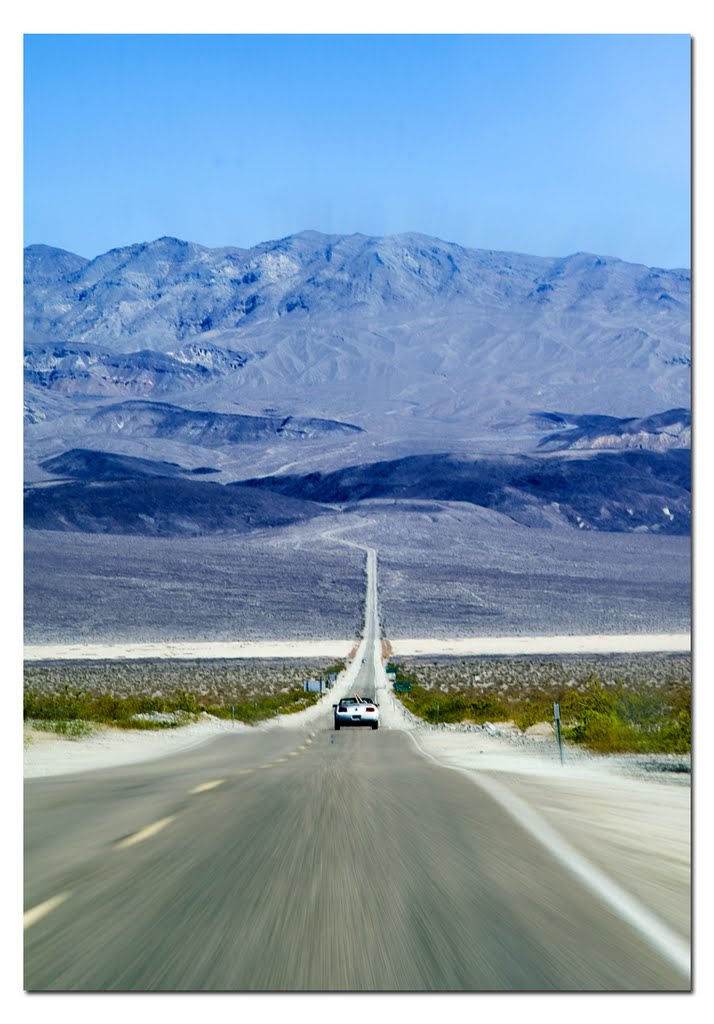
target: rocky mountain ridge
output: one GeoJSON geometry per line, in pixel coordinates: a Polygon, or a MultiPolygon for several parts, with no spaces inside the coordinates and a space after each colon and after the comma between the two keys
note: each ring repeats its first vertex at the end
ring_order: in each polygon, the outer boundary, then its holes
{"type": "MultiPolygon", "coordinates": [[[[271,525],[270,500],[349,503],[377,496],[408,500],[474,501],[523,523],[582,529],[681,532],[689,529],[688,462],[674,456],[690,447],[690,272],[633,265],[615,258],[582,253],[556,259],[472,249],[413,233],[381,238],[306,232],[250,248],[209,248],[169,237],[116,249],[91,260],[43,245],[25,249],[25,442],[29,524],[55,529],[170,533],[246,529],[259,522],[271,525]],[[222,493],[221,486],[242,486],[247,479],[262,492],[222,493]],[[213,500],[224,510],[219,517],[209,511],[213,500]],[[184,523],[180,502],[193,510],[184,523]],[[260,498],[261,514],[250,511],[260,498]]],[[[307,506],[291,506],[275,523],[301,517],[307,506]]]]}
{"type": "Polygon", "coordinates": [[[88,261],[61,250],[31,245],[25,252],[26,342],[31,345],[84,340],[106,345],[111,351],[132,351],[139,347],[167,352],[178,342],[286,317],[356,312],[362,317],[380,316],[422,306],[447,308],[463,304],[475,311],[504,304],[533,311],[548,309],[577,314],[597,310],[604,313],[625,295],[649,324],[663,315],[681,321],[689,306],[690,272],[651,268],[584,253],[556,259],[470,249],[412,233],[376,239],[361,235],[335,236],[306,232],[247,250],[235,248],[212,249],[168,237],[115,250],[88,261]],[[142,346],[126,345],[127,339],[142,338],[142,346]]]}

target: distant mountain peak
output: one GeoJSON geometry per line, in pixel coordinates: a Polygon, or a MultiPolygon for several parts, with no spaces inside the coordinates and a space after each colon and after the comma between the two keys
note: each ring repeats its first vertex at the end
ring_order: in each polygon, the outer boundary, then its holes
{"type": "Polygon", "coordinates": [[[43,285],[64,280],[81,271],[90,261],[83,257],[63,249],[43,244],[31,244],[24,249],[24,284],[34,286],[43,285]]]}
{"type": "MultiPolygon", "coordinates": [[[[689,406],[690,276],[580,251],[560,259],[468,248],[414,231],[385,236],[333,234],[307,230],[248,248],[210,248],[169,236],[117,249],[89,261],[46,246],[26,250],[25,321],[29,384],[66,395],[147,397],[191,391],[191,403],[217,411],[274,406],[297,414],[363,423],[368,416],[407,436],[415,419],[447,426],[466,422],[501,431],[542,407],[624,417],[689,406]]],[[[51,415],[59,410],[33,395],[30,416],[51,415]]]]}

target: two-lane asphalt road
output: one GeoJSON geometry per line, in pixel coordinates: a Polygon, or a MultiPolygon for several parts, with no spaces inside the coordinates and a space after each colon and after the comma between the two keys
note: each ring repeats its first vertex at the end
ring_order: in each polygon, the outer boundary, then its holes
{"type": "MultiPolygon", "coordinates": [[[[688,990],[687,974],[574,877],[494,799],[467,778],[423,758],[407,733],[395,728],[333,730],[331,708],[305,727],[231,733],[180,755],[117,769],[26,782],[26,988],[31,991],[505,991],[688,990]]],[[[369,576],[367,625],[354,688],[382,700],[373,570],[369,576]]]]}
{"type": "Polygon", "coordinates": [[[328,717],[313,732],[227,737],[181,756],[118,770],[27,783],[27,907],[67,895],[26,929],[26,987],[30,990],[613,990],[686,989],[687,981],[611,911],[573,881],[541,845],[468,780],[422,759],[405,733],[395,730],[333,730],[328,717]]]}

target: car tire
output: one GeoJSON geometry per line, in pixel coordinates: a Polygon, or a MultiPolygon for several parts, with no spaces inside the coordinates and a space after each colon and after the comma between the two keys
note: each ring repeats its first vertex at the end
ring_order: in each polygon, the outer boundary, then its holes
{"type": "Polygon", "coordinates": [[[374,730],[378,729],[378,723],[375,723],[371,726],[373,730],[374,730]]]}
{"type": "Polygon", "coordinates": [[[338,723],[335,723],[335,727],[334,725],[335,731],[339,731],[341,727],[340,726],[338,723]]]}

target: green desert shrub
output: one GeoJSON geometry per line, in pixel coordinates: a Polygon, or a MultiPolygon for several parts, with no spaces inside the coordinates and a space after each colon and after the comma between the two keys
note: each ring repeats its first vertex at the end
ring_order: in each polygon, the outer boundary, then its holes
{"type": "Polygon", "coordinates": [[[26,663],[24,669],[24,719],[69,720],[128,721],[138,713],[184,711],[192,715],[210,707],[212,714],[230,718],[230,706],[246,705],[243,715],[251,719],[274,715],[280,707],[288,708],[304,698],[303,683],[307,679],[326,675],[345,667],[341,659],[298,662],[292,659],[261,662],[219,659],[213,660],[137,662],[92,662],[26,663]]]}
{"type": "Polygon", "coordinates": [[[263,696],[259,696],[254,699],[236,700],[232,705],[235,712],[231,713],[231,704],[221,706],[213,705],[200,706],[200,710],[220,718],[229,720],[233,717],[238,721],[248,724],[255,724],[273,717],[277,714],[291,714],[302,710],[316,703],[320,695],[316,693],[309,693],[294,688],[285,693],[263,696]]]}
{"type": "Polygon", "coordinates": [[[611,688],[605,699],[594,685],[580,702],[574,701],[569,711],[578,721],[564,732],[567,738],[598,752],[618,753],[625,752],[688,753],[691,749],[691,691],[681,686],[666,685],[662,687],[627,686],[617,681],[611,688]]]}
{"type": "Polygon", "coordinates": [[[346,662],[342,659],[336,659],[335,661],[321,670],[321,675],[326,678],[328,676],[332,674],[338,674],[346,670],[346,662]]]}
{"type": "Polygon", "coordinates": [[[91,734],[94,730],[90,723],[80,720],[60,720],[56,721],[46,720],[39,720],[31,723],[34,728],[40,731],[51,732],[58,735],[73,738],[80,738],[91,734]]]}
{"type": "Polygon", "coordinates": [[[508,707],[496,697],[486,695],[473,696],[468,694],[452,693],[446,694],[428,689],[415,682],[411,691],[398,694],[407,708],[430,723],[456,723],[470,721],[478,723],[499,720],[509,717],[508,707]]]}
{"type": "Polygon", "coordinates": [[[539,664],[532,660],[460,662],[388,666],[398,672],[397,679],[411,682],[412,690],[394,694],[416,715],[429,722],[477,722],[511,720],[523,731],[540,722],[553,722],[554,703],[559,703],[564,738],[599,753],[688,753],[691,749],[691,686],[688,662],[680,658],[670,664],[659,657],[652,659],[653,673],[647,673],[649,662],[642,658],[632,663],[637,671],[627,672],[629,662],[617,662],[617,674],[611,671],[612,661],[602,661],[603,671],[579,671],[568,678],[562,665],[551,660],[539,664]]]}
{"type": "Polygon", "coordinates": [[[215,705],[203,705],[202,710],[213,717],[221,719],[226,719],[231,720],[231,706],[215,705]]]}
{"type": "Polygon", "coordinates": [[[551,721],[553,717],[553,702],[549,701],[543,701],[525,700],[519,703],[512,715],[514,723],[520,730],[524,731],[536,724],[547,721],[551,721]]]}

